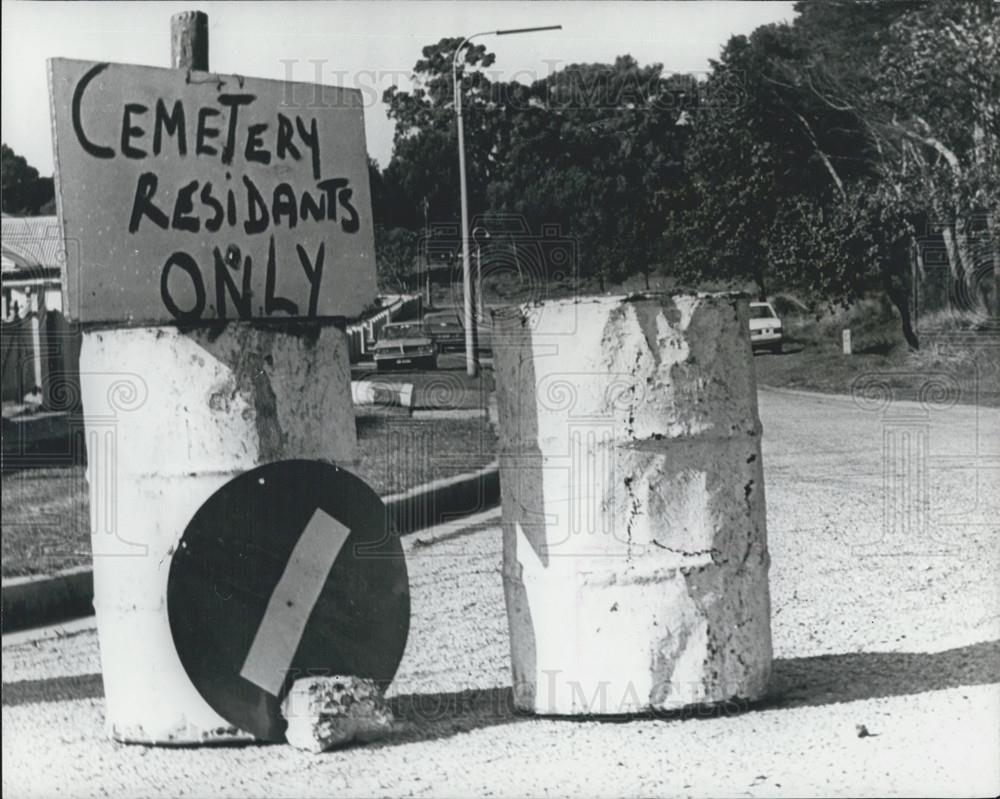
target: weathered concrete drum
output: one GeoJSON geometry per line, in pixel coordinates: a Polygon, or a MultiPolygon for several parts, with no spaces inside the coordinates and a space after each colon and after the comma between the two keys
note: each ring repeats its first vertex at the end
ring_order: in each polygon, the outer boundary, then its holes
{"type": "Polygon", "coordinates": [[[758,413],[746,300],[738,295],[648,295],[549,302],[494,311],[494,358],[500,420],[505,592],[510,631],[515,699],[518,708],[546,714],[620,714],[759,698],[765,690],[772,661],[765,512],[758,413]]]}
{"type": "Polygon", "coordinates": [[[172,327],[93,330],[84,333],[81,353],[82,395],[87,442],[95,598],[109,734],[119,741],[154,743],[191,743],[247,737],[220,717],[198,693],[185,672],[173,645],[167,610],[167,582],[173,553],[189,521],[205,500],[235,476],[262,463],[291,458],[331,459],[348,466],[354,461],[356,445],[347,348],[344,333],[326,322],[287,323],[281,331],[244,322],[182,332],[172,327]]]}

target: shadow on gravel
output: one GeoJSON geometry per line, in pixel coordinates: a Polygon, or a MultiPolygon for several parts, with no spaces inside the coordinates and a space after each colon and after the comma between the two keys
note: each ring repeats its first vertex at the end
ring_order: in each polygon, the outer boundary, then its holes
{"type": "MultiPolygon", "coordinates": [[[[731,701],[717,707],[687,708],[681,711],[632,715],[561,717],[563,722],[595,722],[618,723],[646,720],[702,720],[727,715],[821,705],[914,694],[957,687],[987,684],[1000,681],[1000,641],[990,641],[934,653],[855,653],[775,660],[767,698],[751,705],[731,701]]],[[[512,687],[499,687],[455,692],[398,695],[387,699],[396,719],[391,737],[366,745],[374,748],[444,738],[478,729],[541,718],[514,708],[512,687]]],[[[3,706],[103,697],[102,675],[90,674],[43,680],[28,680],[3,684],[3,706]]]]}
{"type": "Polygon", "coordinates": [[[457,692],[401,695],[387,699],[395,717],[393,734],[388,738],[373,745],[386,746],[442,738],[476,729],[527,720],[534,717],[514,708],[513,693],[511,687],[496,687],[488,689],[469,689],[457,692]]]}
{"type": "MultiPolygon", "coordinates": [[[[618,723],[645,720],[701,720],[751,712],[831,704],[894,696],[910,695],[956,687],[987,684],[1000,681],[1000,641],[991,641],[934,653],[855,653],[775,660],[767,698],[757,703],[725,702],[718,706],[657,713],[629,715],[559,717],[560,721],[618,723]]],[[[445,693],[401,695],[389,700],[398,725],[391,737],[374,745],[385,746],[441,738],[481,728],[543,718],[515,709],[511,687],[445,693]]]]}
{"type": "Polygon", "coordinates": [[[86,674],[39,680],[26,680],[2,683],[2,705],[6,707],[21,705],[104,697],[103,679],[101,674],[86,674]]]}
{"type": "Polygon", "coordinates": [[[963,686],[981,685],[1000,681],[1000,641],[990,641],[933,653],[856,653],[774,660],[767,698],[755,706],[761,709],[777,709],[828,704],[914,694],[963,686]]]}

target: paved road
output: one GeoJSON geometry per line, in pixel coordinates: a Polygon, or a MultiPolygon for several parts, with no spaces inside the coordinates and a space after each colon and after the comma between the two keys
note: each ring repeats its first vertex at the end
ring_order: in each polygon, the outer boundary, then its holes
{"type": "Polygon", "coordinates": [[[391,693],[399,722],[390,741],[312,757],[283,745],[214,749],[168,749],[116,745],[104,739],[97,642],[92,630],[41,641],[5,640],[3,655],[3,791],[5,796],[363,796],[678,795],[779,796],[832,795],[996,795],[1000,790],[1000,563],[1000,411],[963,406],[926,408],[916,403],[858,404],[844,398],[762,390],[760,395],[770,542],[775,662],[769,700],[738,715],[615,723],[524,718],[510,708],[507,639],[500,578],[499,532],[495,519],[463,530],[440,530],[407,538],[414,614],[408,648],[391,693]],[[859,723],[874,735],[859,739],[859,723]]]}

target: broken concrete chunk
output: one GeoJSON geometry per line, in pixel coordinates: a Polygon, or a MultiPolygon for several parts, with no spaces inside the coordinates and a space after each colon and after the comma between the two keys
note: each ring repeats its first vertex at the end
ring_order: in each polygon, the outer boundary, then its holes
{"type": "Polygon", "coordinates": [[[349,676],[331,676],[327,677],[307,677],[296,680],[282,704],[282,714],[288,723],[286,734],[287,741],[295,747],[318,753],[355,741],[372,741],[391,731],[393,716],[378,685],[373,680],[349,676]]]}

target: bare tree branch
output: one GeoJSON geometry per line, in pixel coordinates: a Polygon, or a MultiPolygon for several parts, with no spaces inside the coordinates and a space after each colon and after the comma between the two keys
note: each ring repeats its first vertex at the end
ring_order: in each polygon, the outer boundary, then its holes
{"type": "Polygon", "coordinates": [[[839,105],[818,89],[813,82],[811,74],[806,72],[806,81],[814,95],[831,108],[840,112],[857,111],[856,106],[852,104],[839,105]]]}
{"type": "MultiPolygon", "coordinates": [[[[904,136],[921,142],[937,151],[948,163],[956,175],[962,174],[962,168],[958,156],[938,139],[932,136],[923,136],[896,122],[893,127],[904,136]]],[[[918,115],[913,118],[923,125],[926,130],[930,130],[929,124],[918,115]]]]}
{"type": "Polygon", "coordinates": [[[842,200],[846,200],[846,193],[843,182],[836,170],[827,154],[823,151],[812,128],[804,117],[799,113],[789,107],[790,111],[800,122],[805,130],[807,135],[812,143],[815,151],[827,170],[838,190],[842,200]]]}

